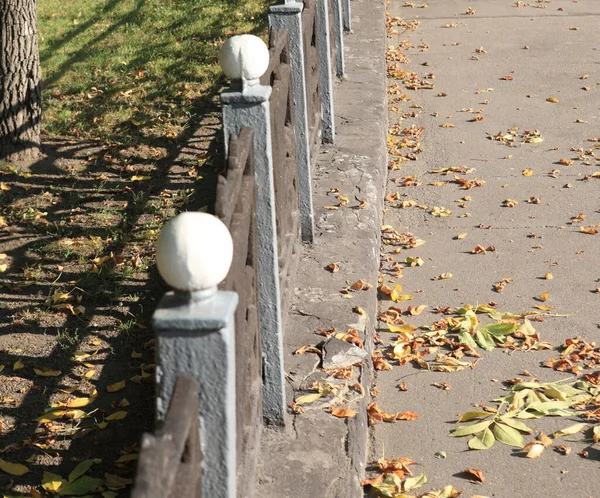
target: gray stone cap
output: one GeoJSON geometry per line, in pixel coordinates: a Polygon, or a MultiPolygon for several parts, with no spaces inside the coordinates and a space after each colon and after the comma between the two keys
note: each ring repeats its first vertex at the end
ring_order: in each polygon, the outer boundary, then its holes
{"type": "Polygon", "coordinates": [[[245,88],[242,94],[241,82],[237,82],[220,94],[220,99],[223,104],[261,103],[266,102],[269,100],[272,90],[270,86],[257,85],[245,88]]]}
{"type": "Polygon", "coordinates": [[[211,298],[203,300],[191,300],[190,293],[169,291],[164,295],[152,317],[152,326],[156,332],[198,331],[198,333],[222,329],[230,325],[239,300],[237,292],[228,291],[219,291],[211,298]]]}
{"type": "Polygon", "coordinates": [[[290,13],[294,14],[297,13],[302,12],[304,5],[302,2],[288,1],[286,0],[286,3],[282,4],[274,5],[269,8],[270,13],[278,13],[285,14],[290,13]]]}

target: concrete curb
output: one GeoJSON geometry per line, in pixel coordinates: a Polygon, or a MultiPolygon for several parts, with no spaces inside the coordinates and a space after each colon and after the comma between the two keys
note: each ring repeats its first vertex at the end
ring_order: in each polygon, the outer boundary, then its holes
{"type": "Polygon", "coordinates": [[[367,408],[373,372],[370,354],[373,349],[372,337],[376,324],[380,237],[384,190],[387,174],[387,103],[385,53],[385,1],[357,0],[352,2],[353,33],[345,35],[346,78],[335,86],[336,145],[322,149],[314,176],[313,195],[315,214],[315,243],[302,250],[294,303],[288,317],[284,335],[284,357],[288,386],[288,403],[294,399],[297,392],[319,378],[319,358],[310,354],[292,356],[292,352],[304,345],[317,343],[322,339],[313,332],[318,328],[358,329],[369,355],[357,377],[348,383],[359,382],[364,388],[365,396],[350,406],[359,414],[351,419],[337,419],[320,409],[306,409],[305,413],[290,419],[288,431],[263,430],[259,475],[255,496],[268,497],[296,497],[315,496],[347,498],[363,497],[360,481],[364,478],[368,440],[367,408]],[[340,291],[359,279],[374,284],[370,290],[353,292],[346,298],[340,291]],[[340,204],[336,189],[349,200],[349,205],[336,209],[325,209],[340,204]],[[324,269],[330,263],[339,264],[340,271],[332,274],[324,269]],[[367,312],[361,316],[352,311],[358,305],[367,312]]]}

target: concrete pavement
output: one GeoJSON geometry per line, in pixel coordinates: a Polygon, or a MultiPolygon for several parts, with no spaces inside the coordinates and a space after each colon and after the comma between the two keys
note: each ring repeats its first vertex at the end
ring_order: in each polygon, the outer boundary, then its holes
{"type": "MultiPolygon", "coordinates": [[[[426,242],[421,246],[392,254],[394,246],[383,246],[384,269],[411,256],[421,256],[424,265],[412,267],[403,264],[403,279],[385,277],[386,285],[402,284],[404,293],[416,296],[412,300],[398,303],[382,298],[378,309],[424,305],[429,307],[418,316],[403,316],[406,322],[420,327],[445,318],[434,309],[495,302],[498,310],[519,313],[543,304],[553,307],[547,312],[569,316],[544,316],[533,322],[542,339],[558,347],[568,338],[579,336],[597,342],[600,332],[600,250],[600,236],[581,232],[580,226],[598,230],[600,222],[600,178],[591,176],[600,169],[600,81],[600,2],[593,0],[563,0],[518,2],[506,0],[430,0],[426,4],[392,0],[388,6],[389,17],[420,21],[416,30],[405,30],[406,23],[391,21],[398,33],[388,38],[388,44],[401,50],[411,61],[398,66],[401,70],[417,73],[417,80],[435,84],[433,89],[410,90],[394,76],[387,79],[390,86],[396,81],[409,100],[396,102],[397,111],[389,113],[390,126],[423,128],[417,160],[406,161],[388,175],[387,194],[399,193],[398,199],[386,202],[383,223],[426,242]],[[486,182],[464,191],[454,177],[486,182]],[[465,165],[464,171],[447,175],[429,171],[465,165]],[[431,209],[399,208],[400,202],[412,200],[431,209]],[[430,213],[435,206],[453,211],[449,216],[437,217],[430,213]],[[494,283],[510,278],[502,294],[494,291],[494,283]],[[476,245],[496,248],[484,254],[471,253],[476,245]],[[516,200],[514,207],[502,207],[506,200],[516,200]],[[548,300],[543,303],[536,297],[548,292],[548,300]],[[452,278],[433,279],[448,272],[452,278]]],[[[410,411],[420,414],[416,421],[373,425],[370,459],[408,457],[421,464],[412,471],[426,473],[429,481],[418,493],[451,484],[465,496],[528,497],[600,497],[600,451],[588,442],[555,441],[573,448],[567,457],[548,448],[538,459],[525,459],[523,451],[498,443],[486,451],[468,451],[466,438],[449,438],[459,415],[506,394],[502,381],[527,373],[546,382],[569,377],[540,365],[558,351],[513,351],[497,348],[483,354],[476,366],[454,373],[432,372],[392,361],[392,370],[376,372],[377,404],[387,412],[410,411]],[[485,484],[472,483],[461,471],[471,468],[484,471],[485,484]],[[432,386],[448,381],[450,391],[432,386]],[[587,450],[587,459],[576,454],[587,450]],[[397,388],[404,381],[407,391],[397,388]]],[[[582,420],[575,417],[545,417],[527,424],[548,434],[582,420]]],[[[395,336],[385,333],[386,324],[379,322],[382,354],[395,336]]],[[[568,439],[582,439],[581,433],[568,439]]]]}

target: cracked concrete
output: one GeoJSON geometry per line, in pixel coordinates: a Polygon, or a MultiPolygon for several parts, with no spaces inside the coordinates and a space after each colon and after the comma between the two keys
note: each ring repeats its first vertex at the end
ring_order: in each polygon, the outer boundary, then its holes
{"type": "MultiPolygon", "coordinates": [[[[376,283],[379,263],[380,225],[383,202],[383,186],[387,175],[386,138],[387,133],[385,71],[385,7],[383,1],[357,0],[351,3],[353,32],[344,36],[347,74],[335,87],[336,144],[321,149],[314,174],[313,196],[316,234],[314,244],[303,248],[296,285],[296,292],[284,334],[284,363],[288,381],[287,394],[289,404],[314,380],[323,381],[325,375],[318,368],[317,358],[314,354],[292,355],[295,350],[305,345],[314,345],[323,341],[323,336],[315,334],[316,328],[345,330],[355,328],[364,342],[370,358],[376,311],[376,283]],[[372,283],[372,289],[345,295],[339,291],[360,279],[372,283]],[[331,210],[340,204],[336,189],[349,199],[348,204],[331,210]],[[325,267],[334,262],[340,266],[339,272],[331,273],[325,267]],[[361,317],[352,311],[358,305],[367,313],[361,317]],[[365,115],[365,109],[376,111],[365,115]]],[[[364,395],[347,406],[359,412],[353,419],[338,419],[321,409],[317,403],[305,406],[305,413],[290,416],[288,428],[282,431],[268,429],[263,432],[258,484],[254,495],[266,498],[321,496],[335,498],[357,498],[363,495],[360,483],[365,473],[368,434],[366,412],[372,375],[371,361],[364,361],[362,368],[355,367],[353,377],[346,382],[363,385],[364,395]]]]}

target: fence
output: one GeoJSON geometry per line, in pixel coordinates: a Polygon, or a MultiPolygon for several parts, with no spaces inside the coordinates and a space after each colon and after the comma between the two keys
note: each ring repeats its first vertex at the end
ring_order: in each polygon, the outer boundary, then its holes
{"type": "Polygon", "coordinates": [[[256,78],[257,68],[245,62],[252,58],[261,65],[261,54],[245,52],[243,42],[238,53],[224,53],[233,76],[231,87],[221,94],[227,161],[227,169],[218,181],[215,213],[218,219],[204,213],[183,213],[169,222],[162,230],[157,247],[157,263],[160,273],[176,291],[166,293],[155,312],[152,322],[157,335],[157,422],[163,426],[155,435],[144,434],[134,498],[178,496],[252,497],[262,419],[269,424],[284,425],[286,416],[282,344],[286,313],[290,304],[302,241],[312,242],[314,232],[311,181],[320,142],[333,142],[335,132],[333,118],[333,77],[343,75],[343,29],[350,30],[349,0],[311,0],[286,2],[272,7],[269,14],[270,36],[266,70],[260,79],[256,78]],[[198,432],[202,438],[203,462],[200,455],[198,432]],[[186,405],[181,400],[185,389],[186,405]]]}

